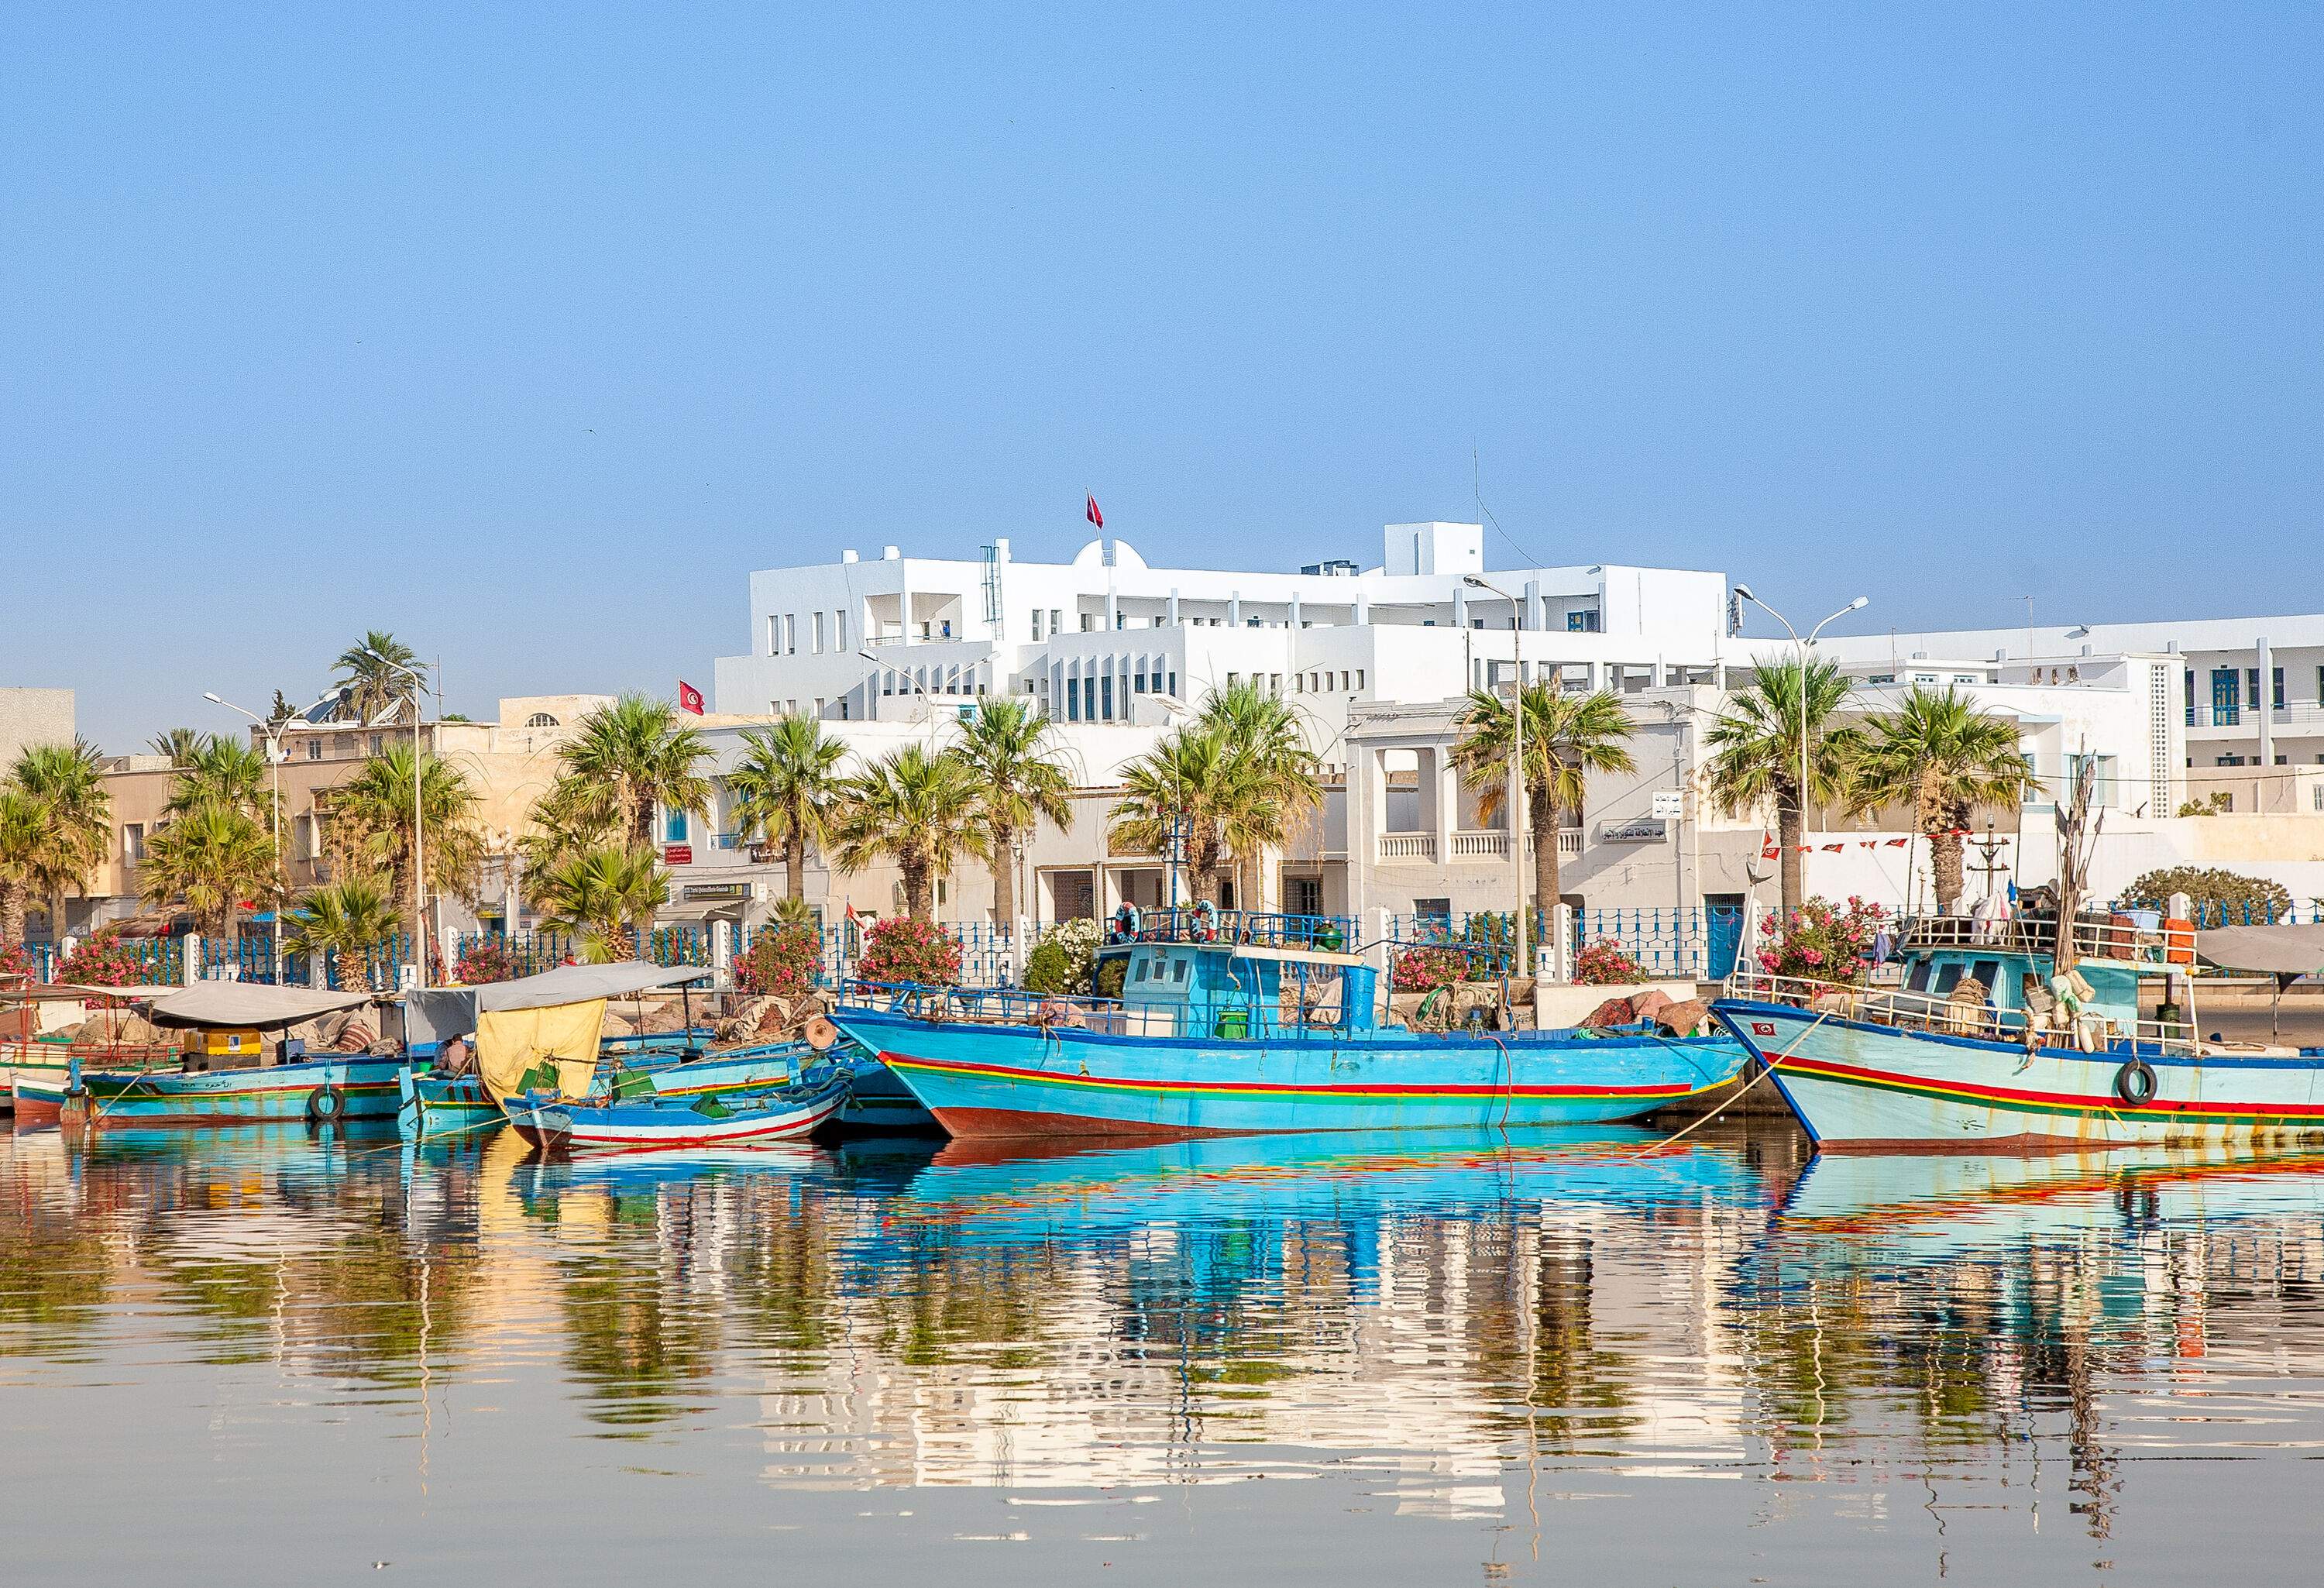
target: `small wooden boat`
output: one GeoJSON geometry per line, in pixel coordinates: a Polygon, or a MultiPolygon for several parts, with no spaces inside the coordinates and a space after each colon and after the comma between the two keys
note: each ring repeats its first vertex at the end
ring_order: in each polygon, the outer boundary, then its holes
{"type": "MultiPolygon", "coordinates": [[[[785,1085],[813,1055],[801,1043],[763,1045],[724,1053],[664,1056],[648,1063],[612,1063],[603,1055],[591,1090],[624,1099],[663,1097],[688,1099],[785,1085]]],[[[402,1077],[399,1124],[405,1137],[427,1138],[451,1135],[498,1122],[505,1116],[476,1071],[449,1076],[431,1071],[410,1071],[402,1077]]],[[[614,1053],[624,1057],[633,1048],[621,1048],[614,1053]]]]}
{"type": "Polygon", "coordinates": [[[109,987],[22,982],[0,991],[0,1106],[16,1107],[16,1080],[25,1081],[23,1124],[55,1123],[74,1068],[151,1068],[178,1062],[180,1045],[125,1040],[121,1034],[123,1020],[137,1009],[180,990],[174,987],[109,987]],[[63,1012],[84,1014],[78,1029],[47,1029],[60,1006],[72,1006],[63,1012]]]}
{"type": "Polygon", "coordinates": [[[514,1129],[530,1144],[549,1149],[644,1150],[771,1142],[805,1137],[839,1112],[849,1094],[848,1076],[835,1068],[779,1089],[695,1097],[634,1096],[571,1099],[549,1091],[530,1091],[504,1100],[503,1107],[514,1129]]]}
{"type": "Polygon", "coordinates": [[[398,1074],[408,1063],[401,1055],[308,1054],[298,1045],[267,1036],[301,1022],[370,1002],[370,993],[345,993],[254,983],[206,982],[152,999],[149,1012],[154,1024],[188,1030],[189,1045],[158,1064],[139,1067],[78,1067],[62,1103],[62,1122],[69,1126],[239,1124],[269,1120],[328,1122],[343,1119],[392,1118],[397,1108],[398,1074]]]}

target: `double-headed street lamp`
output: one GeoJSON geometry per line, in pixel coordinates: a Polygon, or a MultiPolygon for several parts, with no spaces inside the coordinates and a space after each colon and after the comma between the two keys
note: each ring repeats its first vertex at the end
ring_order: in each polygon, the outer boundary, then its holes
{"type": "MultiPolygon", "coordinates": [[[[1522,614],[1519,599],[1476,575],[1465,575],[1463,584],[1500,596],[1509,602],[1512,622],[1512,659],[1515,681],[1512,697],[1512,742],[1508,777],[1509,842],[1516,900],[1514,933],[1515,963],[1518,975],[1527,974],[1532,968],[1528,954],[1525,837],[1528,830],[1524,769],[1524,737],[1525,681],[1521,656],[1522,614]]],[[[1557,909],[1556,900],[1544,900],[1545,910],[1557,909]]],[[[1554,826],[1550,842],[1556,842],[1554,826]]]]}
{"type": "MultiPolygon", "coordinates": [[[[1801,743],[1800,750],[1800,776],[1797,792],[1800,844],[1804,851],[1808,823],[1810,747],[1809,743],[1808,652],[1825,625],[1868,605],[1868,597],[1860,596],[1818,623],[1803,640],[1784,615],[1757,596],[1747,585],[1738,584],[1734,586],[1735,595],[1761,607],[1785,627],[1797,649],[1799,666],[1801,743]]],[[[1806,854],[1798,854],[1801,902],[1804,902],[1806,892],[1806,854]]]]}

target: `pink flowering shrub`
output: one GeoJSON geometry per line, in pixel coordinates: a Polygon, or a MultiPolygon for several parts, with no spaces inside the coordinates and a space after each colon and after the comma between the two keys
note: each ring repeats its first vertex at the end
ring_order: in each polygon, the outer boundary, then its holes
{"type": "Polygon", "coordinates": [[[1464,979],[1469,956],[1457,948],[1442,946],[1419,946],[1405,949],[1396,956],[1391,968],[1391,990],[1397,992],[1425,992],[1449,986],[1464,979]]]}
{"type": "Polygon", "coordinates": [[[1601,985],[1638,983],[1647,979],[1645,968],[1615,939],[1604,939],[1580,949],[1574,954],[1572,980],[1578,984],[1601,985]]]}
{"type": "Polygon", "coordinates": [[[820,933],[809,926],[790,923],[760,933],[745,953],[733,956],[731,971],[737,989],[746,993],[794,997],[813,985],[821,963],[822,941],[820,933]]]}
{"type": "Polygon", "coordinates": [[[960,982],[962,953],[959,942],[933,923],[899,915],[881,919],[872,925],[854,973],[860,979],[879,983],[914,983],[930,985],[954,985],[960,982]]]}
{"type": "Polygon", "coordinates": [[[1766,917],[1759,923],[1764,940],[1754,952],[1761,969],[1768,974],[1839,983],[1854,982],[1868,965],[1875,934],[1892,919],[1885,909],[1851,895],[1843,909],[1821,897],[1810,898],[1786,918],[1766,917]]]}

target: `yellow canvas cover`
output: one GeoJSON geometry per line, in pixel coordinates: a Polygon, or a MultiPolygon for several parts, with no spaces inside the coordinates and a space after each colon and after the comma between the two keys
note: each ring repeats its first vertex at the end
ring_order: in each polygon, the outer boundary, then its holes
{"type": "Polygon", "coordinates": [[[487,1093],[498,1103],[522,1090],[521,1077],[545,1061],[556,1064],[559,1091],[571,1097],[586,1095],[595,1076],[605,1006],[604,998],[573,1003],[479,1013],[475,1046],[479,1076],[487,1093]]]}

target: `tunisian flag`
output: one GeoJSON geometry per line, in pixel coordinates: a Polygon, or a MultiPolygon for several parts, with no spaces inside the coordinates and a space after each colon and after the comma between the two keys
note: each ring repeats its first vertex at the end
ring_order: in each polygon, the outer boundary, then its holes
{"type": "Polygon", "coordinates": [[[681,679],[678,684],[678,704],[680,710],[696,716],[704,716],[706,707],[704,697],[696,688],[681,679]]]}
{"type": "Polygon", "coordinates": [[[1104,524],[1102,514],[1093,494],[1086,494],[1085,517],[1086,521],[1095,527],[1102,529],[1104,524]]]}

